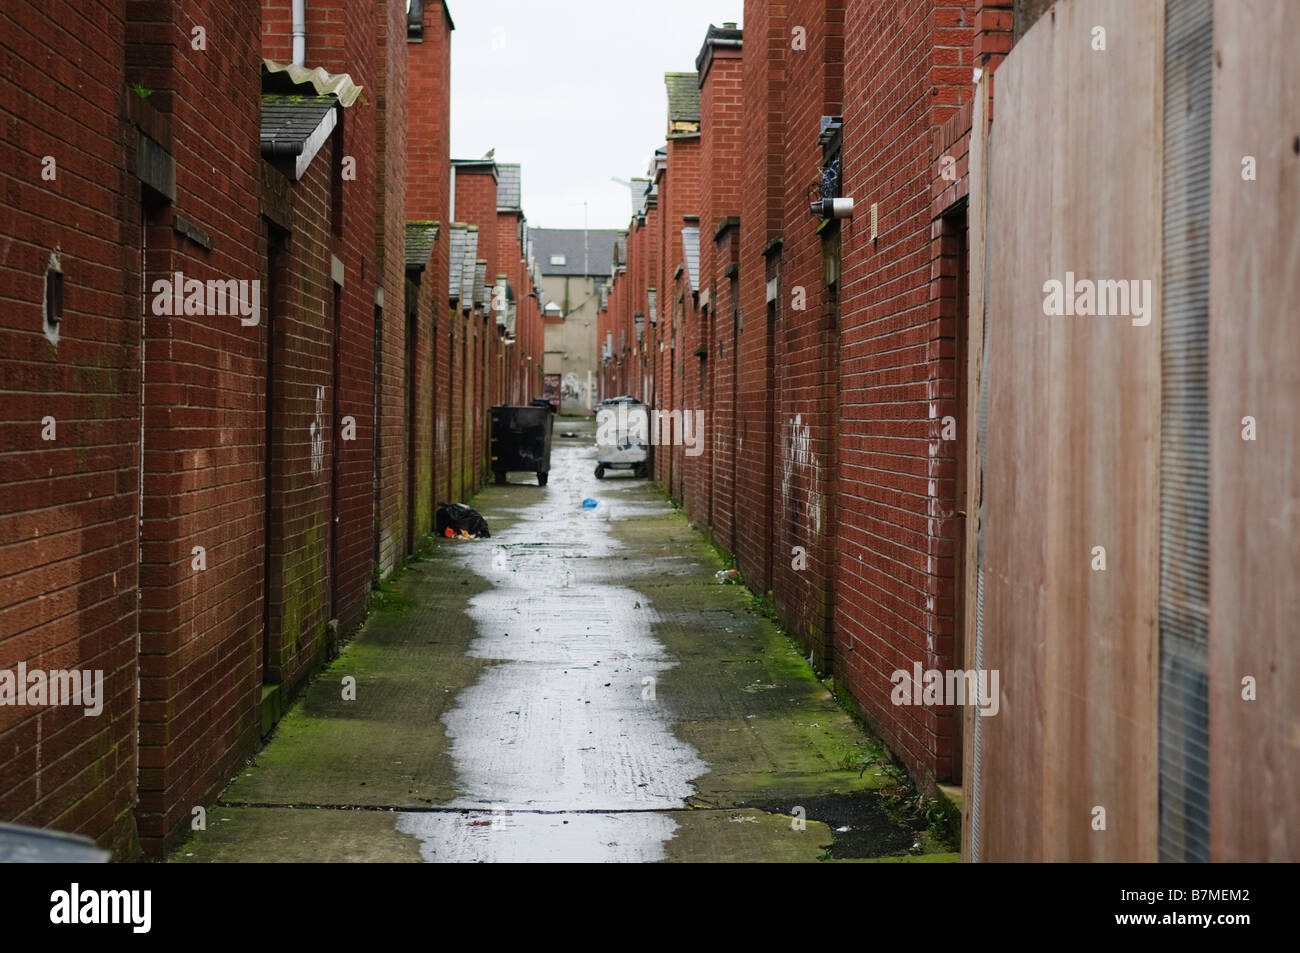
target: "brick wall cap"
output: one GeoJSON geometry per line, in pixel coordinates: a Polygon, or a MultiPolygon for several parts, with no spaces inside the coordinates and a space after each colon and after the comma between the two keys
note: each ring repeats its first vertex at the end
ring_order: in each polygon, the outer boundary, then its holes
{"type": "Polygon", "coordinates": [[[718,27],[711,24],[708,28],[704,42],[695,62],[698,75],[698,87],[703,88],[714,58],[714,49],[733,50],[732,57],[738,57],[743,41],[743,31],[733,26],[718,27]]]}
{"type": "Polygon", "coordinates": [[[494,160],[487,158],[482,159],[451,159],[451,165],[458,174],[491,174],[495,180],[499,182],[499,170],[494,160]]]}
{"type": "Polygon", "coordinates": [[[740,220],[739,216],[727,216],[722,219],[715,228],[714,237],[715,242],[719,240],[727,230],[734,227],[738,228],[740,224],[740,220]]]}

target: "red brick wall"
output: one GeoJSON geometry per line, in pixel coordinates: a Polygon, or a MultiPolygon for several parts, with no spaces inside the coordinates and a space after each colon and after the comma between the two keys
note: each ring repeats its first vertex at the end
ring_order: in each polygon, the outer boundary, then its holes
{"type": "Polygon", "coordinates": [[[708,318],[698,345],[707,349],[706,392],[701,408],[706,411],[706,454],[699,459],[708,519],[715,541],[732,551],[735,547],[734,486],[734,456],[735,434],[733,389],[735,380],[736,344],[735,304],[727,268],[739,265],[733,247],[734,227],[717,234],[723,223],[739,217],[741,200],[742,92],[742,49],[717,45],[711,49],[711,65],[706,65],[701,87],[701,163],[708,174],[700,176],[700,287],[709,291],[708,318]]]}
{"type": "MultiPolygon", "coordinates": [[[[328,253],[337,255],[344,267],[337,341],[329,344],[338,350],[338,398],[326,387],[326,412],[330,417],[326,442],[327,465],[338,470],[337,521],[333,527],[338,536],[335,580],[340,634],[346,635],[357,628],[366,610],[374,553],[374,329],[373,320],[376,249],[371,237],[376,214],[376,161],[377,110],[369,97],[381,72],[377,42],[381,12],[378,3],[323,0],[307,5],[307,65],[338,73],[346,72],[365,92],[362,99],[340,113],[339,127],[335,134],[335,165],[348,162],[349,175],[340,177],[341,219],[329,240],[323,275],[329,275],[328,253]],[[344,417],[356,421],[356,440],[343,441],[339,439],[344,417]]],[[[279,0],[263,0],[263,56],[287,62],[291,56],[290,4],[279,0]]],[[[332,315],[332,287],[323,288],[325,315],[332,315]]],[[[317,261],[308,272],[319,275],[317,261]]],[[[322,155],[312,165],[330,161],[322,155]]],[[[327,521],[324,534],[328,545],[329,526],[327,521]]]]}
{"type": "Polygon", "coordinates": [[[462,501],[467,495],[468,484],[465,478],[465,382],[467,374],[467,321],[464,315],[464,303],[459,301],[451,315],[446,337],[449,351],[448,390],[447,410],[448,424],[449,498],[445,501],[451,503],[462,501]]]}
{"type": "MultiPolygon", "coordinates": [[[[611,292],[611,306],[614,306],[614,298],[617,294],[617,307],[620,313],[619,323],[624,329],[627,344],[625,358],[620,370],[620,374],[623,388],[622,393],[636,396],[640,377],[641,343],[637,340],[636,331],[634,293],[635,283],[633,264],[625,259],[615,270],[611,292]]],[[[631,244],[630,229],[624,256],[630,252],[631,244]]],[[[644,312],[644,305],[639,309],[644,312]]]]}
{"type": "Polygon", "coordinates": [[[478,320],[472,307],[465,319],[463,347],[464,361],[460,396],[461,458],[461,484],[464,498],[469,498],[478,487],[474,477],[474,463],[476,455],[474,419],[475,409],[474,392],[478,374],[479,358],[478,320]]]}
{"type": "MultiPolygon", "coordinates": [[[[194,806],[209,803],[258,740],[264,676],[290,696],[329,649],[331,474],[338,463],[337,617],[345,634],[363,618],[379,518],[385,570],[400,560],[413,495],[417,498],[416,533],[431,519],[434,412],[448,413],[433,389],[449,348],[434,346],[432,321],[446,307],[447,241],[437,243],[415,331],[414,487],[409,469],[404,294],[406,5],[389,0],[308,4],[308,65],[348,74],[366,90],[298,182],[271,189],[287,199],[289,238],[272,261],[260,202],[265,166],[259,154],[260,57],[289,59],[289,3],[205,0],[180,7],[149,2],[24,8],[0,15],[14,93],[2,143],[7,204],[0,269],[7,306],[0,317],[5,406],[0,452],[10,507],[0,508],[0,578],[10,583],[0,601],[0,667],[103,668],[107,703],[98,720],[65,709],[0,709],[0,817],[89,833],[121,856],[162,850],[184,832],[194,806]],[[258,324],[242,326],[237,315],[166,315],[151,284],[179,272],[188,278],[261,282],[258,324]],[[137,125],[176,160],[176,200],[141,208],[135,177],[137,125]],[[39,335],[45,264],[54,248],[61,251],[67,309],[57,350],[39,335]],[[374,371],[383,366],[378,482],[373,457],[374,371]],[[337,338],[331,255],[344,265],[337,338]],[[375,300],[383,290],[382,352],[373,353],[375,300]],[[101,65],[77,80],[56,65],[93,61],[101,65]],[[344,416],[357,420],[356,442],[337,439],[344,416]],[[57,418],[57,439],[38,439],[45,415],[57,418]],[[44,154],[58,161],[55,181],[39,178],[44,154]],[[41,38],[58,35],[60,47],[36,58],[41,38]],[[207,50],[191,45],[195,25],[206,30],[207,50]],[[195,569],[193,547],[202,547],[206,568],[195,569]],[[334,182],[344,156],[351,174],[334,182]],[[269,586],[263,565],[270,533],[269,586]],[[149,98],[125,91],[138,81],[149,98]]],[[[448,28],[442,18],[440,117],[446,117],[448,28]]],[[[444,120],[434,151],[446,160],[444,120]]]]}
{"type": "Polygon", "coordinates": [[[449,125],[451,29],[441,3],[425,4],[422,42],[408,42],[408,119],[406,132],[409,169],[406,199],[406,218],[413,220],[433,220],[448,224],[450,185],[450,136],[449,125]]]}
{"type": "MultiPolygon", "coordinates": [[[[694,215],[699,206],[699,136],[670,139],[667,144],[667,169],[660,182],[660,205],[663,217],[660,288],[665,289],[662,306],[669,323],[668,349],[665,353],[664,377],[669,381],[668,403],[663,406],[684,413],[686,409],[700,409],[698,403],[689,404],[693,393],[690,389],[692,378],[698,379],[698,358],[694,357],[689,335],[695,325],[695,304],[686,272],[681,233],[686,215],[694,215]],[[680,276],[676,274],[679,265],[682,269],[680,276]]],[[[689,507],[693,506],[697,498],[686,494],[687,459],[679,430],[674,436],[675,445],[663,448],[671,460],[669,486],[670,493],[689,507]]]]}
{"type": "Polygon", "coordinates": [[[779,489],[774,526],[774,587],[776,604],[794,632],[803,638],[818,667],[828,667],[831,660],[837,426],[834,410],[838,375],[835,305],[826,285],[823,259],[826,242],[835,229],[817,234],[818,220],[809,215],[808,187],[819,179],[823,151],[818,143],[821,115],[839,115],[842,109],[843,7],[841,0],[794,0],[788,9],[787,38],[796,27],[801,29],[805,49],[788,49],[784,106],[785,124],[784,216],[781,261],[783,300],[775,336],[777,405],[773,477],[779,489]]]}
{"type": "MultiPolygon", "coordinates": [[[[366,99],[342,111],[339,153],[355,162],[355,179],[342,179],[342,233],[334,239],[335,252],[344,265],[339,334],[336,343],[339,370],[338,419],[331,421],[333,444],[338,453],[337,541],[337,613],[342,636],[352,633],[364,618],[372,579],[374,518],[374,447],[373,404],[375,367],[373,313],[373,271],[375,259],[372,237],[376,211],[374,190],[367,186],[379,173],[375,148],[377,129],[376,109],[366,99]],[[352,417],[356,424],[356,441],[339,441],[343,417],[352,417]]],[[[379,9],[373,1],[348,3],[345,57],[341,62],[330,57],[331,69],[345,70],[368,91],[372,90],[379,70],[375,46],[379,9]]],[[[313,24],[314,4],[308,4],[310,30],[320,37],[321,25],[313,24]]],[[[317,63],[309,46],[308,63],[317,63]]]]}
{"type": "Polygon", "coordinates": [[[943,264],[939,225],[932,213],[934,132],[971,93],[973,4],[917,5],[903,2],[881,2],[849,10],[846,78],[849,106],[845,116],[845,190],[858,200],[859,213],[844,233],[842,452],[843,489],[840,554],[839,669],[844,682],[890,745],[920,778],[950,777],[954,760],[952,711],[922,707],[896,707],[889,704],[890,672],[920,662],[926,669],[953,667],[954,443],[940,440],[941,417],[955,413],[954,316],[942,299],[953,292],[943,264]],[[879,203],[880,238],[871,243],[868,233],[869,205],[879,203]],[[893,38],[868,29],[876,21],[899,24],[893,38]]]}
{"type": "Polygon", "coordinates": [[[457,167],[455,179],[455,207],[458,220],[479,227],[479,241],[476,259],[487,261],[489,279],[496,274],[497,250],[497,183],[495,175],[486,167],[457,167]]]}
{"type": "Polygon", "coordinates": [[[446,316],[449,278],[449,207],[450,185],[449,135],[451,24],[441,3],[426,4],[421,42],[408,42],[406,147],[408,175],[406,185],[405,217],[412,221],[437,221],[441,226],[429,268],[423,273],[418,298],[414,353],[416,358],[413,431],[409,445],[414,450],[415,485],[412,489],[413,528],[415,539],[433,530],[435,502],[443,498],[447,461],[439,437],[440,426],[445,432],[445,406],[439,399],[444,354],[442,332],[447,326],[446,316]]]}
{"type": "MultiPolygon", "coordinates": [[[[155,314],[152,294],[145,300],[144,507],[141,528],[141,656],[139,836],[147,850],[156,851],[179,833],[193,805],[207,803],[256,740],[262,675],[263,600],[248,597],[263,590],[265,409],[267,334],[266,295],[258,325],[245,328],[237,316],[155,314]],[[192,569],[194,546],[204,546],[207,569],[192,569]]],[[[147,288],[178,271],[187,278],[261,280],[266,290],[263,227],[254,197],[259,193],[260,49],[256,33],[243,27],[258,20],[261,4],[249,0],[237,3],[202,2],[186,9],[143,3],[129,3],[128,79],[154,90],[147,103],[167,116],[175,133],[170,146],[176,162],[176,202],[150,216],[145,261],[147,288]],[[182,214],[213,237],[210,252],[170,229],[175,214],[182,214]],[[209,52],[193,51],[190,40],[193,24],[206,27],[209,52]],[[229,194],[249,196],[246,202],[228,202],[229,194]],[[214,69],[212,59],[224,61],[226,69],[214,69]]]]}
{"type": "MultiPolygon", "coordinates": [[[[664,314],[664,296],[662,292],[662,245],[660,236],[662,229],[662,217],[658,205],[648,205],[646,214],[645,263],[645,284],[657,288],[656,309],[657,322],[654,328],[650,358],[652,362],[651,374],[652,378],[650,391],[651,395],[655,394],[659,386],[661,356],[658,342],[663,342],[665,325],[664,314]]],[[[656,464],[658,461],[658,450],[656,449],[656,464]]],[[[646,308],[650,308],[647,299],[646,308]]]]}
{"type": "MultiPolygon", "coordinates": [[[[482,485],[487,466],[487,418],[485,381],[489,372],[491,353],[489,335],[496,337],[495,321],[484,316],[475,301],[475,309],[469,319],[471,376],[467,381],[464,427],[466,460],[463,470],[467,496],[482,485]]],[[[487,281],[491,284],[497,272],[497,180],[494,166],[457,167],[455,178],[455,201],[456,217],[461,221],[478,228],[478,246],[475,260],[487,262],[487,281]]]]}
{"type": "Polygon", "coordinates": [[[431,363],[432,367],[433,441],[433,495],[436,501],[451,502],[451,462],[449,436],[451,347],[448,339],[451,327],[455,319],[449,304],[450,248],[450,231],[445,213],[441,223],[439,238],[434,247],[432,273],[426,275],[424,281],[432,283],[433,295],[430,308],[434,319],[431,326],[432,350],[431,363]]]}
{"type": "Polygon", "coordinates": [[[775,320],[770,321],[766,294],[769,262],[762,252],[782,232],[784,188],[784,64],[790,52],[791,37],[786,25],[786,3],[767,0],[746,0],[744,18],[742,121],[746,133],[741,161],[741,179],[748,185],[741,196],[739,277],[743,323],[739,342],[737,446],[737,498],[750,501],[737,528],[737,555],[740,568],[750,586],[760,592],[771,589],[773,582],[772,539],[776,481],[773,460],[775,441],[773,415],[775,411],[773,338],[790,297],[783,285],[776,303],[775,320]]]}
{"type": "MultiPolygon", "coordinates": [[[[262,18],[261,40],[263,56],[281,64],[289,64],[292,60],[292,11],[291,0],[261,0],[262,18]]],[[[307,13],[309,22],[314,16],[315,12],[309,3],[307,13]]],[[[315,51],[309,47],[307,51],[307,58],[311,60],[315,51]]]]}
{"type": "Polygon", "coordinates": [[[6,122],[0,126],[0,190],[5,194],[0,243],[0,500],[0,669],[98,669],[104,672],[104,710],[98,717],[84,716],[82,709],[0,707],[0,819],[84,832],[123,856],[134,851],[135,835],[131,810],[136,794],[136,530],[139,469],[139,318],[138,279],[138,182],[128,173],[127,142],[134,149],[135,129],[120,121],[125,112],[125,3],[7,4],[0,14],[0,52],[6,64],[6,122]],[[42,334],[46,267],[55,250],[61,251],[65,310],[57,348],[42,334]],[[55,417],[54,440],[42,440],[43,419],[55,417]],[[44,156],[55,160],[53,181],[42,178],[44,156]]]}
{"type": "MultiPolygon", "coordinates": [[[[432,469],[429,496],[434,502],[452,497],[449,435],[451,346],[447,336],[453,319],[449,306],[450,242],[450,61],[451,25],[442,3],[426,3],[422,43],[408,43],[408,116],[406,132],[408,173],[405,216],[411,220],[440,222],[440,229],[430,268],[422,279],[421,329],[427,328],[427,347],[422,338],[420,353],[428,356],[428,374],[421,374],[421,405],[426,405],[424,387],[428,387],[427,404],[431,413],[427,431],[431,443],[427,466],[432,469]],[[424,291],[430,291],[425,319],[424,291]]],[[[424,505],[423,489],[418,504],[424,505]]],[[[422,455],[421,473],[426,466],[422,455]]],[[[421,439],[426,431],[422,422],[421,439]]]]}
{"type": "Polygon", "coordinates": [[[374,258],[365,279],[375,290],[382,291],[383,322],[377,368],[380,400],[376,491],[378,512],[375,539],[380,576],[388,576],[404,559],[411,491],[409,483],[405,380],[407,347],[404,305],[405,256],[406,98],[407,53],[405,4],[399,0],[376,0],[379,16],[377,72],[374,91],[377,114],[377,176],[374,182],[376,205],[374,258]]]}
{"type": "MultiPolygon", "coordinates": [[[[523,221],[520,212],[498,213],[497,224],[497,273],[505,275],[514,293],[516,312],[516,329],[522,321],[532,300],[527,296],[532,287],[520,240],[520,228],[523,221]]],[[[498,334],[498,341],[494,346],[498,355],[491,406],[505,405],[511,400],[512,384],[521,383],[517,347],[506,347],[498,334]]]]}
{"type": "Polygon", "coordinates": [[[596,325],[597,357],[597,375],[599,382],[598,393],[602,399],[614,396],[615,378],[615,362],[611,352],[606,351],[606,341],[613,340],[617,346],[617,334],[613,333],[614,323],[614,315],[609,307],[598,309],[596,325]]]}
{"type": "Polygon", "coordinates": [[[632,381],[631,393],[642,401],[649,400],[644,388],[652,331],[650,327],[646,293],[647,286],[645,260],[645,228],[633,220],[629,226],[627,241],[627,264],[622,279],[626,285],[626,306],[632,314],[633,330],[635,334],[635,313],[640,312],[643,316],[643,336],[636,344],[637,352],[631,373],[632,381]]]}
{"type": "MultiPolygon", "coordinates": [[[[640,283],[640,299],[647,312],[645,346],[647,385],[644,399],[651,408],[660,408],[664,393],[663,389],[661,343],[664,339],[663,299],[661,295],[656,305],[657,323],[650,324],[649,304],[646,293],[650,287],[657,287],[662,279],[660,232],[660,215],[657,204],[647,202],[645,224],[638,229],[642,276],[640,283]]],[[[652,448],[653,471],[657,479],[662,480],[666,449],[656,446],[652,448]]]]}
{"type": "MultiPolygon", "coordinates": [[[[365,97],[341,112],[335,135],[335,165],[350,162],[353,177],[340,177],[341,220],[329,241],[329,249],[344,265],[337,341],[338,397],[326,391],[326,414],[337,404],[337,418],[331,420],[326,445],[329,467],[337,467],[337,566],[335,570],[339,632],[343,637],[356,630],[365,615],[374,555],[374,437],[373,414],[374,377],[373,274],[375,250],[372,238],[376,209],[373,184],[377,170],[375,150],[377,111],[370,99],[379,69],[376,45],[380,12],[375,0],[332,0],[307,5],[307,65],[349,75],[365,92],[365,97]],[[341,441],[342,419],[351,416],[356,424],[355,440],[341,441]]],[[[282,63],[291,60],[291,5],[285,0],[263,0],[262,56],[282,63]]],[[[332,289],[327,289],[326,314],[332,313],[332,289]]]]}
{"type": "MultiPolygon", "coordinates": [[[[335,443],[331,427],[333,370],[333,287],[330,277],[330,192],[335,142],[330,142],[317,154],[303,178],[291,186],[292,244],[277,266],[273,299],[269,297],[273,384],[269,426],[271,442],[270,586],[266,595],[269,604],[265,682],[281,685],[287,695],[321,661],[326,650],[325,627],[329,619],[328,565],[330,520],[329,477],[335,443]]],[[[340,442],[344,456],[351,450],[340,442]]]]}

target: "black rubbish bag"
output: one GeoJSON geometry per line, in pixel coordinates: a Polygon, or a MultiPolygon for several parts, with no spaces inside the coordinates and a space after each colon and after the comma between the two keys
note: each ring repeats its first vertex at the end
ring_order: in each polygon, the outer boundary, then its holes
{"type": "Polygon", "coordinates": [[[477,511],[464,504],[448,504],[444,502],[437,502],[436,529],[439,536],[446,536],[448,529],[452,530],[454,535],[459,535],[462,530],[477,538],[490,538],[490,533],[487,523],[477,511]]]}

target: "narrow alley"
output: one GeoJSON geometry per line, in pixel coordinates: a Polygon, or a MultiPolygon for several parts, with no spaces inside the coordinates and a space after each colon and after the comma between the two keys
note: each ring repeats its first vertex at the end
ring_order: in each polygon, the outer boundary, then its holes
{"type": "Polygon", "coordinates": [[[86,925],[77,893],[143,885],[184,936],[195,896],[278,902],[296,940],[299,913],[365,889],[421,892],[461,875],[387,863],[494,863],[498,879],[569,882],[537,863],[625,865],[588,874],[623,892],[622,879],[776,880],[748,863],[809,863],[848,891],[862,888],[838,863],[926,864],[875,871],[868,900],[924,924],[939,887],[1011,922],[1069,892],[1019,865],[1092,865],[1068,912],[1116,927],[1152,902],[1130,866],[1174,863],[1159,915],[1235,924],[1252,913],[1231,866],[1300,861],[1300,319],[1300,0],[655,0],[0,0],[0,862],[49,862],[24,908],[41,928],[86,925]],[[736,878],[666,863],[736,863],[736,878]],[[1225,889],[1198,901],[1205,863],[1225,889]],[[300,878],[272,863],[330,863],[300,878]]]}
{"type": "Polygon", "coordinates": [[[645,479],[594,479],[594,426],[589,419],[561,419],[548,487],[518,482],[486,488],[475,500],[494,534],[487,540],[440,540],[384,592],[371,620],[314,683],[208,813],[207,830],[194,832],[171,856],[173,861],[809,861],[878,856],[893,860],[956,860],[936,833],[886,810],[899,783],[882,751],[837,704],[790,641],[758,611],[747,589],[715,581],[722,561],[687,520],[645,479]],[[355,679],[355,700],[344,700],[346,678],[355,679]]]}

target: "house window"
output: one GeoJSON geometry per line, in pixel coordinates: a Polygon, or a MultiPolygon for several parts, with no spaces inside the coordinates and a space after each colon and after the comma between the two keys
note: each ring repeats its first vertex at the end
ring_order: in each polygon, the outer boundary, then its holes
{"type": "Polygon", "coordinates": [[[830,218],[830,204],[835,199],[843,197],[843,183],[841,158],[842,148],[842,118],[835,116],[822,116],[820,125],[821,129],[818,142],[822,152],[822,164],[817,182],[809,188],[812,215],[825,219],[830,218]]]}
{"type": "Polygon", "coordinates": [[[550,256],[550,264],[553,266],[563,266],[567,264],[567,260],[565,255],[559,254],[561,255],[554,255],[550,256]]]}

